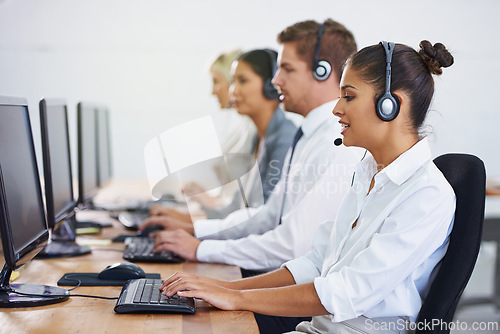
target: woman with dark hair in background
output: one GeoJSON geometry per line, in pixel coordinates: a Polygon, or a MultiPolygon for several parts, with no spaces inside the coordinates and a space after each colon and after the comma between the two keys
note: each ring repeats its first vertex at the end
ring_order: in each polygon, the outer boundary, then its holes
{"type": "MultiPolygon", "coordinates": [[[[254,208],[263,204],[267,199],[280,178],[285,157],[291,145],[297,126],[288,118],[280,107],[279,94],[271,82],[276,70],[277,53],[269,49],[257,49],[242,54],[233,65],[232,102],[239,114],[247,116],[251,119],[257,130],[256,142],[253,157],[257,160],[258,170],[254,169],[248,174],[244,186],[244,194],[237,190],[231,202],[225,206],[213,208],[202,206],[208,218],[221,218],[238,209],[246,207],[254,208]]],[[[178,220],[179,224],[188,224],[192,229],[192,221],[190,215],[179,212],[173,209],[156,206],[151,209],[151,217],[145,221],[141,227],[143,229],[150,225],[160,225],[165,216],[178,220]]],[[[201,189],[195,189],[198,194],[201,189]]]]}
{"type": "Polygon", "coordinates": [[[211,64],[209,68],[209,72],[212,79],[212,94],[216,97],[222,111],[221,115],[223,120],[216,123],[217,128],[220,139],[221,148],[223,153],[233,152],[250,153],[254,150],[254,139],[256,134],[256,130],[252,121],[247,117],[239,114],[234,111],[229,91],[232,80],[231,68],[233,64],[243,52],[239,49],[234,49],[219,54],[211,64]]]}

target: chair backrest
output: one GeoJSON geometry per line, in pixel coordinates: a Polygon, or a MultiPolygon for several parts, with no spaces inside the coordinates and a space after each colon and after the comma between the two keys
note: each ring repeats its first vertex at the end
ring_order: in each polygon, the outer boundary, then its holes
{"type": "Polygon", "coordinates": [[[434,161],[454,190],[456,197],[456,206],[454,226],[450,236],[450,241],[448,249],[443,259],[418,316],[417,323],[422,329],[416,333],[449,333],[449,323],[453,321],[453,317],[459,300],[465,288],[474,268],[478,254],[481,240],[485,201],[485,186],[486,182],[485,169],[483,162],[475,156],[466,154],[446,154],[437,157],[434,161]],[[437,324],[430,329],[423,324],[437,324]]]}

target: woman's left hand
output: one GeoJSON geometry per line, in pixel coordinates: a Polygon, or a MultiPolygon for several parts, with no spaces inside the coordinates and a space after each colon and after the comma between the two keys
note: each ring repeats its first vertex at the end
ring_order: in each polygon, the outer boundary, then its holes
{"type": "Polygon", "coordinates": [[[197,261],[196,253],[198,247],[201,242],[195,237],[184,230],[180,229],[172,231],[156,231],[150,234],[152,236],[155,238],[155,245],[154,252],[164,251],[164,250],[173,252],[185,259],[189,261],[197,261]]]}
{"type": "Polygon", "coordinates": [[[230,285],[230,282],[224,282],[197,275],[185,273],[175,273],[165,281],[160,289],[162,290],[164,295],[171,296],[177,293],[181,297],[192,297],[202,299],[214,306],[223,310],[239,310],[241,295],[240,290],[233,290],[221,285],[230,285]]]}

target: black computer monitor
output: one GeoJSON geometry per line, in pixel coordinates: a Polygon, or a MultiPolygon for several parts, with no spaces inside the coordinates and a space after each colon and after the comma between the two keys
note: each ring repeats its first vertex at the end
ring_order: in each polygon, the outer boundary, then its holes
{"type": "Polygon", "coordinates": [[[111,143],[110,122],[109,117],[110,117],[108,109],[102,105],[96,109],[97,125],[97,164],[98,168],[97,173],[97,183],[99,187],[103,187],[111,180],[112,174],[111,143]]]}
{"type": "Polygon", "coordinates": [[[87,254],[91,252],[89,246],[79,246],[73,242],[76,236],[74,220],[75,208],[77,204],[73,190],[73,181],[71,165],[71,153],[69,135],[67,103],[61,99],[42,99],[39,104],[43,161],[47,218],[48,226],[51,231],[51,242],[38,254],[38,258],[65,257],[87,254]]]}
{"type": "Polygon", "coordinates": [[[79,102],[77,106],[78,154],[78,192],[79,196],[78,200],[80,207],[91,207],[92,201],[98,190],[98,171],[97,150],[98,146],[97,141],[97,129],[96,106],[92,104],[83,102],[79,102]]]}
{"type": "Polygon", "coordinates": [[[0,307],[22,307],[43,305],[55,303],[68,299],[69,294],[67,290],[52,286],[10,283],[9,281],[12,271],[16,270],[33,258],[44,247],[48,240],[49,234],[44,211],[41,189],[26,98],[0,97],[0,228],[5,264],[0,275],[0,307]]]}
{"type": "MultiPolygon", "coordinates": [[[[100,145],[98,137],[99,130],[98,125],[99,118],[98,105],[87,102],[79,102],[77,106],[78,151],[78,209],[96,209],[93,202],[94,198],[97,194],[99,188],[100,182],[104,182],[105,177],[104,172],[101,177],[103,180],[99,181],[99,166],[100,160],[106,160],[100,158],[100,145]]],[[[80,228],[100,229],[102,227],[109,227],[113,225],[108,221],[97,221],[93,219],[90,221],[82,221],[78,218],[77,226],[80,228]]],[[[100,231],[96,230],[90,233],[97,233],[100,231]]],[[[109,154],[102,154],[103,158],[109,154]]],[[[108,130],[102,130],[103,134],[108,130]]]]}
{"type": "Polygon", "coordinates": [[[69,138],[68,119],[67,106],[65,100],[53,99],[44,99],[39,102],[42,148],[46,199],[47,217],[49,228],[54,228],[57,224],[73,215],[77,202],[74,195],[73,188],[73,181],[71,165],[71,154],[69,138]]]}

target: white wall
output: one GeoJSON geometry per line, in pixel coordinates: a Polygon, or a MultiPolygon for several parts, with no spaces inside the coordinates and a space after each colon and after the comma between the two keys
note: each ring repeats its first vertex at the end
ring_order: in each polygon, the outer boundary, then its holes
{"type": "Polygon", "coordinates": [[[489,175],[500,175],[499,125],[500,115],[495,97],[498,92],[500,45],[498,41],[500,2],[493,0],[425,0],[406,2],[399,0],[380,1],[360,0],[343,1],[263,0],[243,1],[223,0],[0,0],[0,95],[28,97],[36,139],[38,135],[38,101],[44,97],[63,97],[69,102],[74,145],[76,103],[81,100],[107,103],[111,110],[114,171],[117,177],[145,177],[143,149],[149,139],[174,125],[218,111],[217,101],[211,95],[211,82],[206,67],[212,56],[222,50],[237,46],[247,49],[262,47],[277,47],[276,34],[290,24],[307,19],[321,20],[330,17],[344,24],[354,32],[359,48],[383,40],[390,40],[416,47],[421,39],[444,43],[454,54],[456,63],[436,80],[436,96],[433,106],[433,146],[435,155],[450,151],[474,153],[484,159],[489,175]]]}

